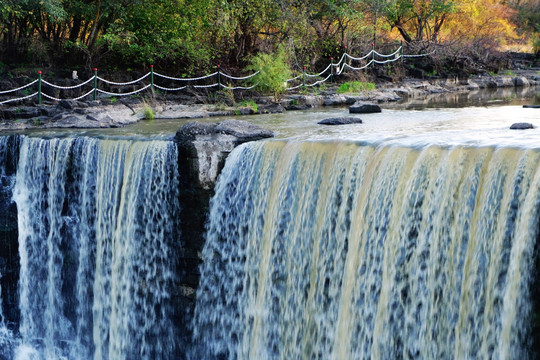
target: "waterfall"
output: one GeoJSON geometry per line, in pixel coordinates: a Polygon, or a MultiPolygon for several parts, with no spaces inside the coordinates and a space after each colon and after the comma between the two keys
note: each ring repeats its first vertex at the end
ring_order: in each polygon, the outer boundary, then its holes
{"type": "Polygon", "coordinates": [[[220,177],[212,200],[193,325],[194,349],[190,356],[194,359],[424,359],[520,359],[527,356],[528,339],[529,295],[533,251],[538,234],[540,197],[540,154],[537,150],[493,148],[368,146],[351,143],[273,142],[244,144],[232,152],[220,177]]]}
{"type": "Polygon", "coordinates": [[[22,137],[13,194],[17,207],[20,266],[19,294],[20,322],[20,344],[14,354],[23,358],[60,359],[147,359],[170,358],[175,351],[174,328],[171,318],[171,284],[174,278],[174,242],[177,238],[178,187],[177,152],[174,143],[162,141],[101,140],[83,137],[46,139],[22,137]]]}

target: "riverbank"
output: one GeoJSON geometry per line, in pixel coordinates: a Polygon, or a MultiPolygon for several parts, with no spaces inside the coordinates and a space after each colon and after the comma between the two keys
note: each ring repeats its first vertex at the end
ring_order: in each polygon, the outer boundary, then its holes
{"type": "Polygon", "coordinates": [[[157,94],[133,98],[117,98],[113,96],[99,99],[95,101],[78,101],[68,100],[36,106],[31,105],[0,107],[0,130],[17,130],[55,128],[103,128],[120,127],[135,123],[152,116],[156,119],[196,119],[221,116],[234,116],[284,112],[290,110],[303,110],[326,106],[347,106],[359,101],[373,102],[381,104],[420,99],[452,93],[468,93],[483,89],[516,88],[527,88],[540,86],[540,71],[532,69],[516,71],[506,75],[482,75],[466,78],[437,78],[419,79],[407,78],[399,82],[378,82],[375,90],[343,94],[337,93],[337,85],[329,85],[323,90],[317,89],[283,96],[278,103],[273,102],[273,98],[264,96],[252,96],[245,98],[240,98],[231,92],[205,93],[192,93],[188,95],[175,95],[157,94]]]}

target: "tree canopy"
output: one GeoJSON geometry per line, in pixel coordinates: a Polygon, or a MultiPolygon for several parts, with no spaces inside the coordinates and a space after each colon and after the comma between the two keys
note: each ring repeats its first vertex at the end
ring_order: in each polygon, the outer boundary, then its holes
{"type": "Polygon", "coordinates": [[[43,66],[64,65],[144,67],[152,63],[162,64],[180,72],[189,73],[203,70],[220,63],[232,67],[243,67],[258,52],[272,52],[281,47],[287,50],[292,67],[314,66],[320,61],[339,56],[345,47],[360,51],[367,49],[372,42],[387,43],[403,41],[407,43],[432,42],[478,46],[478,38],[492,47],[500,47],[515,42],[531,47],[534,38],[538,39],[540,0],[252,0],[3,0],[0,4],[0,61],[9,64],[20,62],[43,66]]]}

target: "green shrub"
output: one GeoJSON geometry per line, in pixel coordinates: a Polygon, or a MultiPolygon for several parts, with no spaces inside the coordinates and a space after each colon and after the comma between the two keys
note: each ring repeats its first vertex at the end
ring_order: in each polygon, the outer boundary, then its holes
{"type": "Polygon", "coordinates": [[[363,91],[370,91],[375,89],[375,84],[373,83],[367,82],[351,81],[353,82],[348,82],[341,84],[337,90],[338,93],[355,93],[363,91]]]}
{"type": "Polygon", "coordinates": [[[258,105],[252,100],[244,100],[238,104],[240,105],[238,106],[242,107],[246,107],[251,108],[256,114],[258,111],[258,105]]]}
{"type": "Polygon", "coordinates": [[[147,104],[146,103],[143,105],[143,109],[142,109],[145,121],[146,120],[150,120],[150,121],[154,120],[155,116],[153,109],[147,104]]]}
{"type": "Polygon", "coordinates": [[[285,90],[284,82],[291,77],[291,72],[287,63],[287,55],[284,49],[280,49],[277,53],[273,54],[260,53],[250,59],[250,65],[245,68],[248,72],[261,71],[258,75],[251,78],[250,81],[252,85],[255,85],[256,89],[264,93],[273,95],[276,103],[285,90]]]}

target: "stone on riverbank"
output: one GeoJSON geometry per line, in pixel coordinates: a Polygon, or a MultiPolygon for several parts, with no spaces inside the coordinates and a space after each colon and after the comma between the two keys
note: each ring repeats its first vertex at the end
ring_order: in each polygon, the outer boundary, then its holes
{"type": "Polygon", "coordinates": [[[380,113],[382,110],[380,106],[376,104],[360,102],[356,102],[355,104],[349,107],[349,113],[354,114],[380,113]]]}
{"type": "Polygon", "coordinates": [[[337,125],[356,124],[361,124],[362,122],[363,121],[359,118],[349,117],[340,117],[336,118],[329,118],[319,121],[318,124],[323,125],[337,125]]]}

